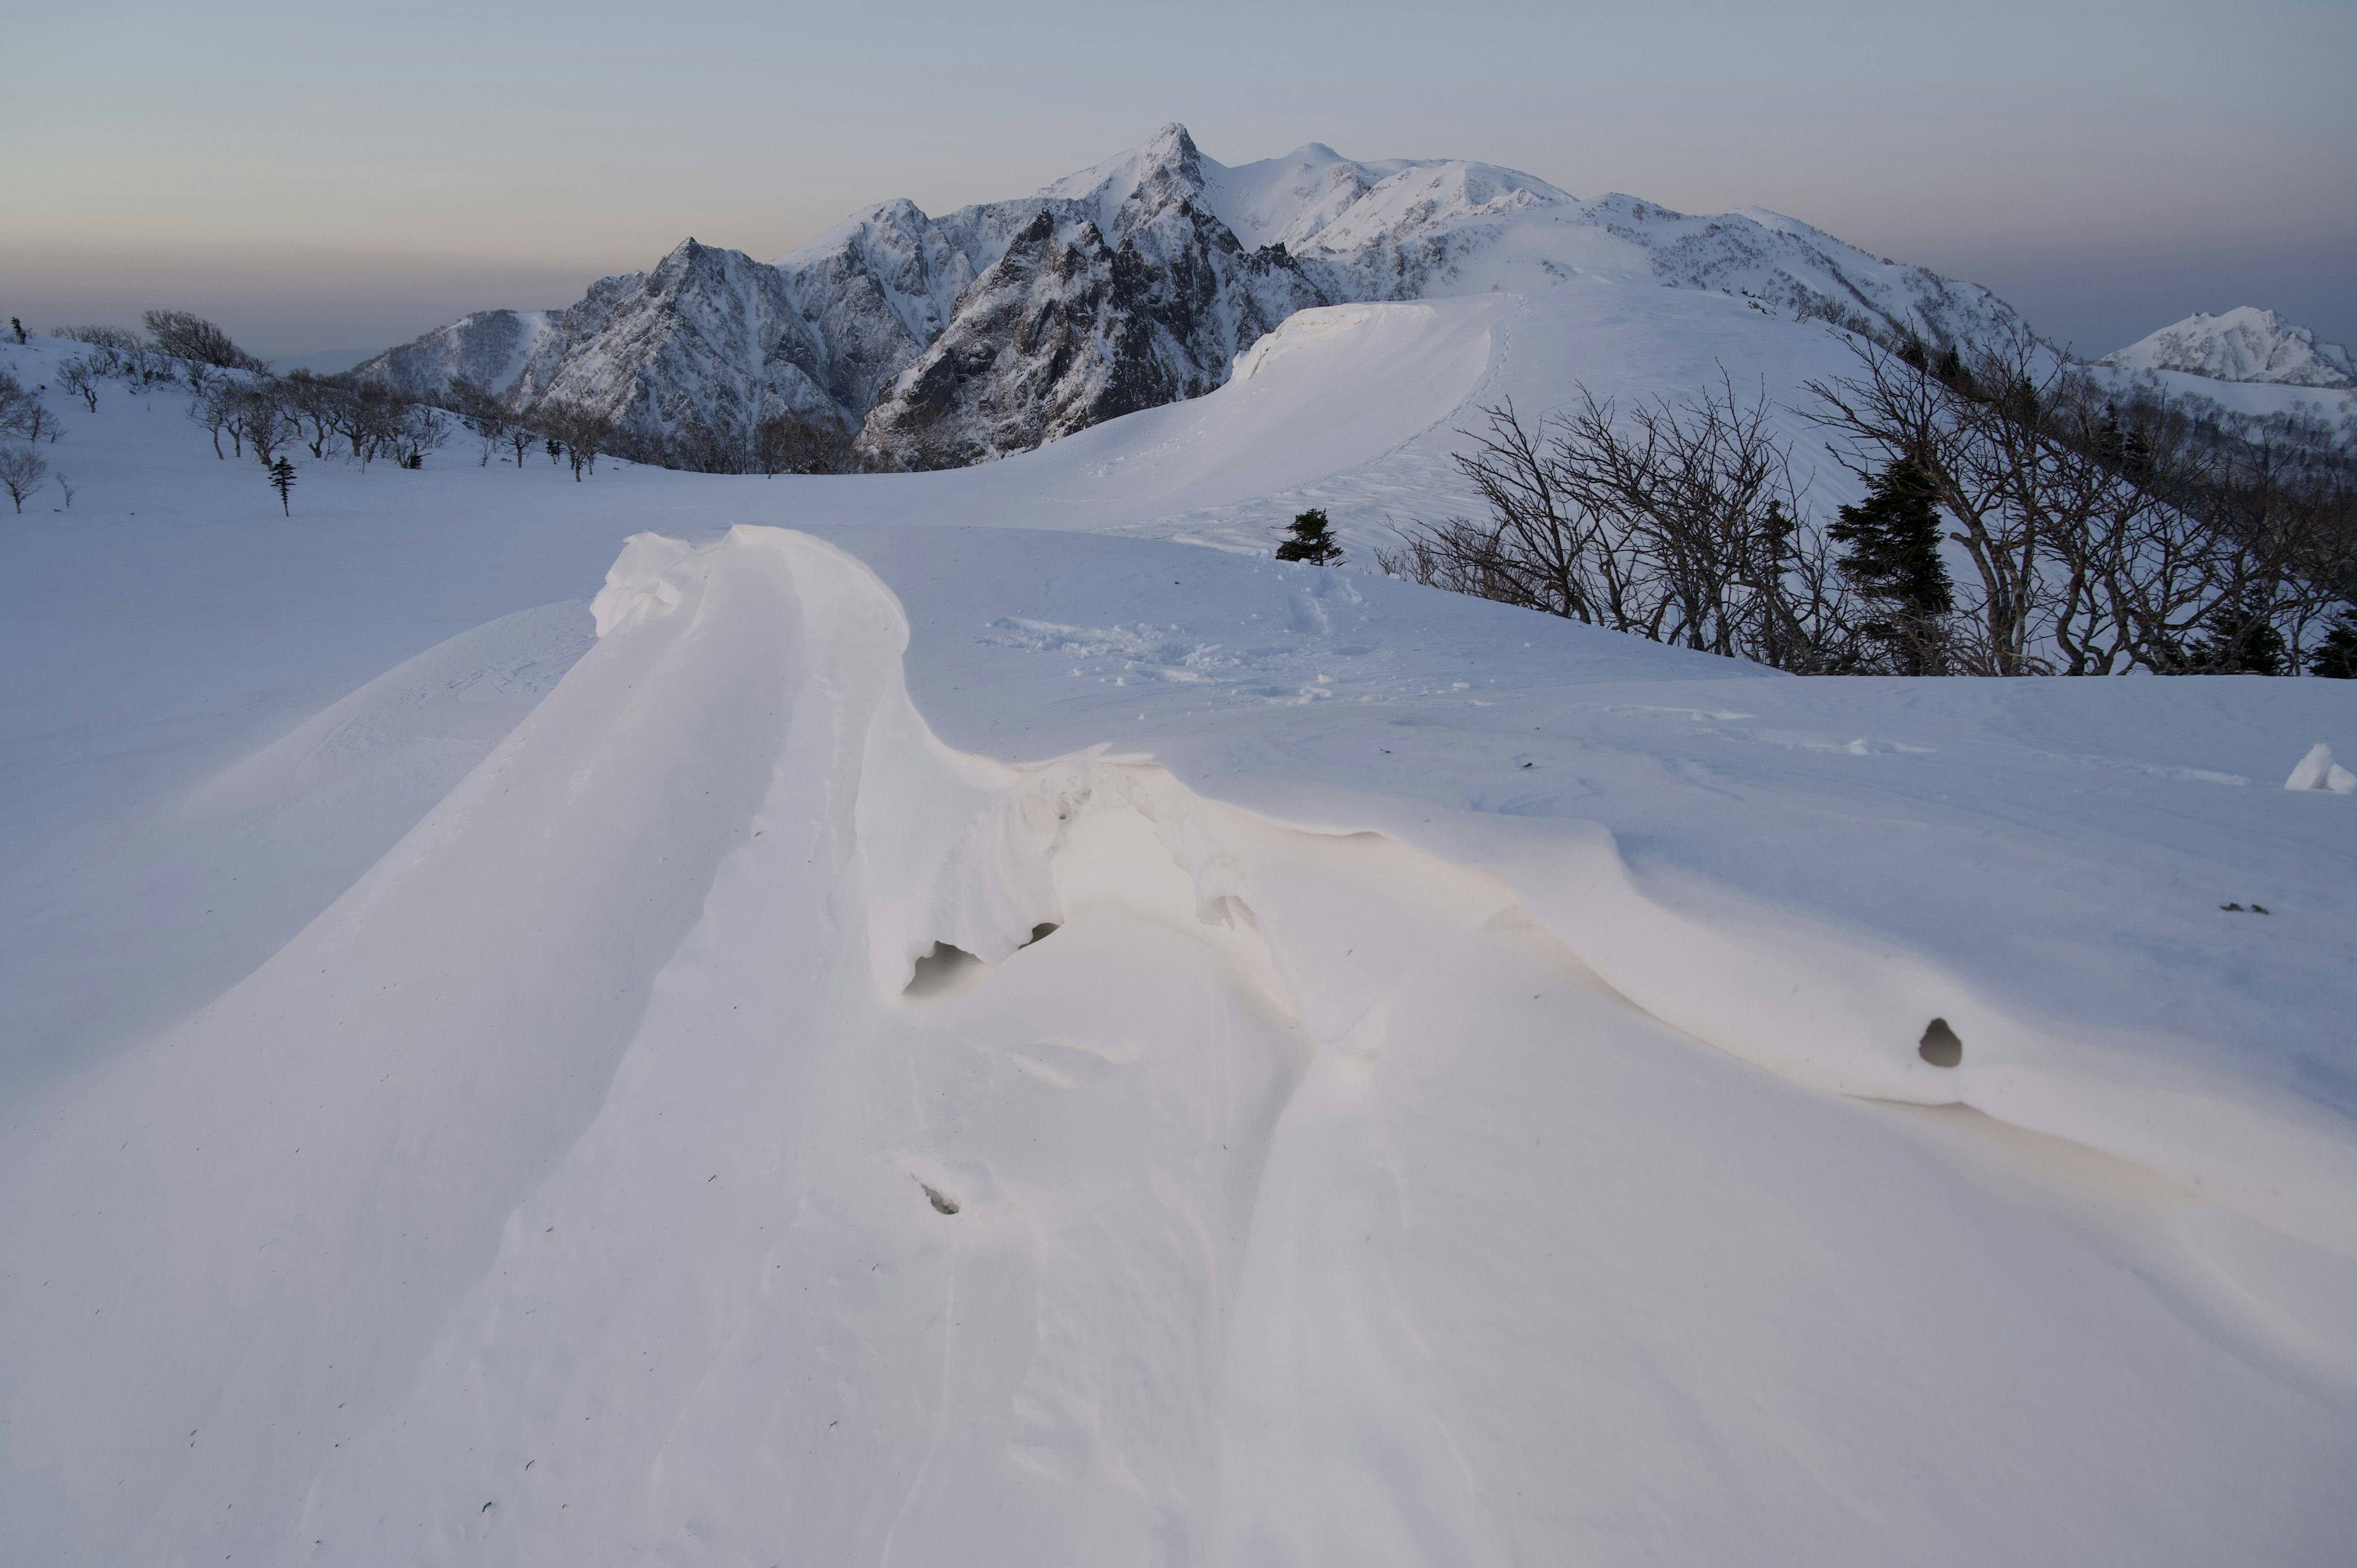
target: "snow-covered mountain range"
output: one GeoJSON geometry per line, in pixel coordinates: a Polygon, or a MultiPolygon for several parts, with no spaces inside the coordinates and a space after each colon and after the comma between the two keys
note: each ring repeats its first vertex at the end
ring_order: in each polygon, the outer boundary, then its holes
{"type": "Polygon", "coordinates": [[[2213,316],[2198,312],[2101,359],[2099,364],[2128,371],[2167,371],[2189,373],[2225,381],[2337,389],[2357,388],[2357,367],[2346,347],[2319,340],[2309,329],[2280,320],[2274,312],[2245,306],[2213,316]]]}
{"type": "Polygon", "coordinates": [[[1951,345],[2020,328],[2019,317],[1987,290],[1866,253],[1793,219],[1757,209],[1695,218],[1617,193],[1584,201],[1533,176],[1468,160],[1351,160],[1317,143],[1280,157],[1229,167],[1202,156],[1183,126],[1170,124],[1139,146],[1026,197],[931,217],[904,199],[872,207],[773,263],[687,240],[650,272],[604,279],[565,312],[482,311],[370,360],[354,372],[427,395],[463,375],[522,408],[549,398],[581,403],[613,417],[625,438],[649,450],[745,449],[760,420],[782,412],[840,423],[878,459],[912,468],[960,466],[1024,450],[1117,415],[1205,393],[1225,382],[1237,355],[1296,310],[1317,306],[1539,290],[1582,275],[1729,292],[1767,311],[1951,345]]]}

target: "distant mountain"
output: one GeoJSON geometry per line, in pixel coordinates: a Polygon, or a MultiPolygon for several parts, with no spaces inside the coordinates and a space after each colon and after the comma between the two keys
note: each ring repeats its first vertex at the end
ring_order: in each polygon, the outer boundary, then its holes
{"type": "Polygon", "coordinates": [[[427,396],[460,374],[524,408],[547,398],[584,403],[615,418],[624,446],[656,459],[723,468],[743,460],[760,420],[783,412],[855,430],[871,462],[910,467],[959,466],[1022,451],[1120,414],[1202,394],[1224,383],[1237,355],[1295,311],[1311,306],[1542,289],[1580,275],[1723,291],[1749,297],[1757,308],[1947,347],[2028,330],[2017,315],[1985,289],[1870,255],[1796,220],[1757,209],[1697,219],[1617,193],[1585,201],[1523,173],[1465,160],[1351,161],[1316,143],[1281,157],[1229,168],[1203,156],[1183,127],[1172,124],[1140,146],[1027,197],[931,218],[904,199],[868,209],[774,263],[686,241],[650,272],[606,279],[564,313],[483,311],[365,362],[354,373],[427,396]]]}
{"type": "Polygon", "coordinates": [[[498,309],[474,313],[361,362],[352,372],[384,383],[411,396],[431,398],[444,393],[459,379],[503,395],[514,386],[530,357],[556,332],[563,312],[498,309]]]}
{"type": "Polygon", "coordinates": [[[2345,347],[2319,340],[2309,329],[2282,321],[2271,311],[2244,306],[2214,316],[2198,313],[2103,358],[2098,364],[2132,371],[2162,370],[2186,372],[2222,381],[2339,389],[2357,388],[2357,365],[2345,347]]]}

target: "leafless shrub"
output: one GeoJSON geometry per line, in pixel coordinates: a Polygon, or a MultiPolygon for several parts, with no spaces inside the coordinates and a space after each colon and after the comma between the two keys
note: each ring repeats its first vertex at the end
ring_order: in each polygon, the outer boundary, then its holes
{"type": "Polygon", "coordinates": [[[13,373],[0,370],[0,435],[16,438],[30,446],[46,435],[53,435],[55,422],[37,391],[24,386],[13,373]]]}
{"type": "Polygon", "coordinates": [[[462,377],[451,381],[447,401],[451,410],[480,444],[479,466],[486,467],[499,446],[508,438],[511,421],[505,407],[494,394],[462,377]]]}
{"type": "Polygon", "coordinates": [[[47,465],[29,444],[14,441],[0,441],[0,487],[11,499],[16,513],[21,514],[23,502],[38,489],[48,471],[47,465]]]}
{"type": "Polygon", "coordinates": [[[1583,390],[1580,403],[1527,427],[1509,402],[1492,408],[1458,467],[1488,505],[1487,520],[1457,519],[1403,531],[1401,549],[1376,552],[1385,573],[1695,649],[1810,671],[1847,668],[1857,659],[1848,594],[1821,537],[1804,524],[1788,448],[1773,436],[1765,392],[1747,403],[1723,376],[1719,386],[1682,403],[1655,399],[1623,410],[1583,390]]]}
{"type": "Polygon", "coordinates": [[[53,328],[51,337],[78,341],[99,348],[127,351],[144,348],[145,340],[137,332],[126,328],[97,325],[53,328]]]}
{"type": "Polygon", "coordinates": [[[172,310],[148,310],[142,317],[152,346],[158,353],[172,359],[235,370],[267,371],[268,364],[238,348],[221,328],[189,312],[172,310]]]}
{"type": "Polygon", "coordinates": [[[284,446],[299,437],[300,426],[282,398],[279,384],[264,378],[229,388],[232,431],[265,467],[275,461],[284,446]]]}
{"type": "Polygon", "coordinates": [[[781,412],[763,420],[757,430],[756,451],[763,475],[791,474],[837,474],[856,471],[852,435],[833,420],[781,412]]]}
{"type": "Polygon", "coordinates": [[[89,411],[94,413],[97,406],[97,390],[99,378],[87,360],[77,358],[63,361],[57,370],[55,379],[61,390],[84,401],[89,411]]]}
{"type": "Polygon", "coordinates": [[[547,398],[534,407],[533,424],[560,448],[577,483],[586,474],[593,474],[597,458],[606,448],[615,425],[611,417],[576,403],[547,398]]]}
{"type": "Polygon", "coordinates": [[[2330,459],[2329,445],[2264,429],[2236,432],[2156,394],[2122,407],[2094,381],[2024,335],[1964,354],[1853,341],[1859,366],[1851,376],[1810,383],[1813,417],[1861,477],[1905,462],[1925,476],[1971,572],[1961,582],[1950,647],[1961,672],[1998,675],[2109,673],[2134,668],[2170,673],[2277,670],[2296,656],[2302,629],[2347,593],[2357,532],[2351,524],[2346,465],[2330,459]]]}

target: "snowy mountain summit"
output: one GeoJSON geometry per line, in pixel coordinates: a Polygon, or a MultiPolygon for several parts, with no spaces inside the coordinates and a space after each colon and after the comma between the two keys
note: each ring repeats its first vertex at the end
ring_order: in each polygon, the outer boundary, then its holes
{"type": "Polygon", "coordinates": [[[625,450],[682,466],[726,467],[750,451],[762,421],[785,413],[855,430],[872,462],[917,469],[957,467],[1017,453],[1125,413],[1201,395],[1224,383],[1238,356],[1297,310],[1321,306],[1541,290],[1577,281],[1695,287],[1745,296],[1760,310],[1948,346],[2019,328],[2019,317],[1986,290],[1865,253],[1802,222],[1758,209],[1697,219],[1617,193],[1584,201],[1534,176],[1464,159],[1351,160],[1319,144],[1237,167],[1210,160],[1175,123],[1138,146],[1025,198],[969,207],[935,219],[903,199],[868,208],[774,263],[687,240],[651,272],[605,279],[562,315],[484,311],[370,360],[355,372],[429,397],[463,373],[522,409],[547,400],[584,404],[614,419],[625,450]]]}
{"type": "Polygon", "coordinates": [[[2244,306],[2215,316],[2199,312],[2101,359],[2100,364],[2126,371],[2175,371],[2222,381],[2339,389],[2357,388],[2357,367],[2346,347],[2319,340],[2309,329],[2280,320],[2274,312],[2244,306]]]}

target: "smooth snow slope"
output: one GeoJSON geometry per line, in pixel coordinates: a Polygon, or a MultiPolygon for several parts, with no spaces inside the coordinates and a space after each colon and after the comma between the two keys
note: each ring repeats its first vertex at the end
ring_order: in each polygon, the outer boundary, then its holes
{"type": "Polygon", "coordinates": [[[1708,295],[1581,280],[1534,295],[1324,316],[1217,394],[964,474],[767,483],[605,467],[590,485],[444,454],[422,475],[306,466],[296,520],[159,399],[70,419],[75,512],[29,513],[17,549],[34,595],[2,626],[5,992],[16,1077],[0,1104],[0,1412],[7,1422],[0,1514],[41,1561],[679,1562],[2333,1561],[2350,1521],[2357,1273],[2347,1255],[2351,799],[2275,786],[2352,716],[2337,682],[1804,682],[1388,582],[1086,530],[1252,541],[1295,506],[1335,499],[1359,549],[1385,512],[1438,515],[1464,400],[1677,387],[1732,343],[1780,391],[1840,356],[1819,334],[1708,295]],[[1924,1067],[1912,1040],[1935,1010],[1967,1041],[1960,1071],[1924,1067]],[[577,602],[619,552],[593,629],[577,602]],[[945,940],[988,961],[910,963],[945,940]]]}

